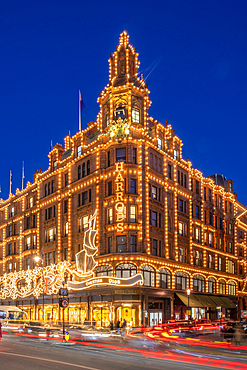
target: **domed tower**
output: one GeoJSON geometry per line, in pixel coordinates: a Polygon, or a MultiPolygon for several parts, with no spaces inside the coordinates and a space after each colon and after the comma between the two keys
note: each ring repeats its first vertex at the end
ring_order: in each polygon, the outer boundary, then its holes
{"type": "MultiPolygon", "coordinates": [[[[120,36],[118,47],[116,45],[116,51],[110,56],[109,63],[110,73],[109,78],[109,82],[105,89],[100,94],[98,100],[101,112],[100,117],[101,125],[98,129],[108,130],[113,128],[111,136],[117,135],[117,131],[115,127],[117,123],[121,125],[121,119],[123,127],[133,128],[139,126],[146,128],[148,110],[151,103],[149,99],[149,92],[146,84],[142,77],[138,77],[139,62],[138,58],[138,54],[135,47],[134,49],[129,43],[129,36],[125,30],[120,36]]],[[[122,136],[124,136],[124,131],[122,131],[122,136]]]]}

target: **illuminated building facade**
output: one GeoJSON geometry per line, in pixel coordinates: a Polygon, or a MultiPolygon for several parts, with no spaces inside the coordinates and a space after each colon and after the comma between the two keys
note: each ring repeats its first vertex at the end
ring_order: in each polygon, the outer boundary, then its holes
{"type": "MultiPolygon", "coordinates": [[[[15,304],[26,310],[31,319],[42,319],[42,297],[25,294],[27,283],[23,278],[26,272],[33,274],[38,268],[41,274],[41,266],[35,268],[34,256],[39,255],[43,260],[43,268],[50,271],[66,260],[75,269],[78,252],[85,250],[85,232],[89,229],[89,217],[97,212],[95,226],[95,243],[97,250],[92,267],[95,278],[87,289],[69,290],[69,309],[65,310],[67,320],[81,322],[85,320],[93,321],[100,325],[108,325],[110,320],[125,318],[134,326],[145,324],[159,323],[170,318],[185,318],[190,306],[192,317],[217,317],[218,313],[236,318],[238,310],[246,308],[247,238],[247,208],[238,201],[233,189],[233,180],[227,180],[221,175],[206,177],[199,171],[193,168],[191,162],[182,158],[182,142],[175,134],[170,124],[163,125],[148,115],[151,103],[147,86],[143,79],[138,77],[138,53],[129,43],[129,35],[124,31],[120,36],[119,44],[109,60],[110,70],[109,82],[98,98],[100,109],[96,122],[89,122],[87,129],[78,132],[73,136],[66,136],[64,146],[55,144],[49,154],[49,167],[47,171],[35,171],[33,183],[28,183],[23,192],[18,189],[5,200],[0,200],[0,304],[15,304]],[[129,279],[138,274],[143,275],[143,286],[140,282],[127,286],[118,286],[120,279],[129,279]],[[8,287],[15,277],[18,294],[13,296],[8,287]],[[106,276],[111,284],[96,285],[100,278],[106,276]],[[188,304],[187,289],[191,291],[188,304]]],[[[45,287],[45,320],[61,318],[56,291],[51,288],[53,272],[46,272],[45,287]]],[[[65,281],[73,282],[73,274],[68,273],[65,281]]]]}

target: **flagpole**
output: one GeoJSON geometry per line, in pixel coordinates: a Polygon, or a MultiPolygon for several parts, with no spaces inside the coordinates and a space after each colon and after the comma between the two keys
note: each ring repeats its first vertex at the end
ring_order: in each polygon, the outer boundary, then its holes
{"type": "Polygon", "coordinates": [[[79,89],[79,131],[81,131],[81,102],[82,98],[81,100],[81,94],[79,89]]]}
{"type": "Polygon", "coordinates": [[[12,180],[12,173],[10,169],[10,194],[11,194],[12,180]]]}
{"type": "Polygon", "coordinates": [[[24,188],[24,180],[25,176],[24,171],[24,162],[23,160],[23,164],[22,175],[22,191],[24,188]]]}

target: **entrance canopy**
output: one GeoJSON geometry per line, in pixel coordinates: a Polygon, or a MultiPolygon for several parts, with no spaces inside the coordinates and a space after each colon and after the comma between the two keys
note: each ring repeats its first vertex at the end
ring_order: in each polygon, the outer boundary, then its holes
{"type": "Polygon", "coordinates": [[[188,302],[190,307],[217,307],[232,308],[236,308],[236,304],[233,302],[227,297],[222,297],[198,294],[191,294],[189,297],[189,303],[188,300],[188,295],[185,293],[177,293],[176,291],[176,294],[179,298],[185,305],[186,306],[188,306],[188,302]]]}

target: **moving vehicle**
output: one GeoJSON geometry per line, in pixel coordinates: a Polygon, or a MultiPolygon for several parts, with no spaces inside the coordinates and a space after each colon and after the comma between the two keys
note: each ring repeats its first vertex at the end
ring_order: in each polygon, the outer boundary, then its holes
{"type": "Polygon", "coordinates": [[[27,317],[26,313],[19,308],[15,306],[8,306],[0,305],[0,319],[3,320],[8,320],[6,321],[12,320],[17,321],[21,320],[22,321],[27,319],[27,317]]]}

